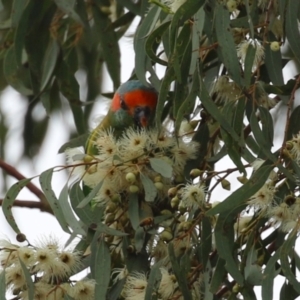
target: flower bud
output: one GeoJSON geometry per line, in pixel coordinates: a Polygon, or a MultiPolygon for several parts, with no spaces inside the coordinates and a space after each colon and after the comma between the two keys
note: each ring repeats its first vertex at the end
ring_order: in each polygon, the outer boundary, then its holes
{"type": "Polygon", "coordinates": [[[176,196],[178,190],[177,187],[173,187],[169,189],[168,192],[168,197],[172,198],[176,196]]]}
{"type": "Polygon", "coordinates": [[[231,185],[229,181],[225,179],[224,178],[221,182],[222,188],[229,191],[231,189],[231,185]]]}
{"type": "Polygon", "coordinates": [[[132,193],[138,193],[139,191],[139,187],[135,185],[130,185],[129,188],[129,192],[132,193]]]}
{"type": "Polygon", "coordinates": [[[280,43],[276,41],[272,41],[274,42],[271,42],[270,47],[271,50],[275,52],[280,50],[280,43]]]}
{"type": "Polygon", "coordinates": [[[162,176],[160,175],[158,175],[154,177],[154,182],[161,182],[162,180],[162,176]]]}
{"type": "Polygon", "coordinates": [[[166,230],[165,230],[161,232],[160,235],[159,234],[161,240],[165,242],[168,242],[172,240],[173,239],[173,235],[170,231],[166,230]]]}
{"type": "Polygon", "coordinates": [[[245,184],[248,180],[246,176],[240,176],[238,177],[237,178],[237,179],[240,183],[245,184]]]}
{"type": "Polygon", "coordinates": [[[192,224],[192,222],[186,221],[185,222],[181,222],[178,226],[178,232],[183,231],[187,231],[191,228],[192,224]]]}
{"type": "Polygon", "coordinates": [[[232,0],[228,0],[230,1],[227,1],[226,5],[230,13],[231,12],[232,12],[236,10],[237,9],[237,5],[236,1],[232,0]]]}
{"type": "Polygon", "coordinates": [[[127,173],[125,178],[127,182],[130,182],[128,183],[132,184],[136,181],[136,177],[134,173],[130,172],[128,173],[127,173]]]}
{"type": "Polygon", "coordinates": [[[179,198],[176,196],[172,198],[170,204],[172,208],[177,208],[179,203],[179,198]]]}
{"type": "Polygon", "coordinates": [[[83,159],[84,163],[88,163],[92,162],[94,158],[90,155],[85,155],[83,159]]]}
{"type": "Polygon", "coordinates": [[[111,197],[111,201],[115,203],[119,203],[121,201],[121,197],[120,194],[115,194],[111,197]]]}
{"type": "Polygon", "coordinates": [[[161,182],[155,182],[154,184],[157,190],[161,190],[160,191],[164,189],[164,184],[161,182]]]}
{"type": "Polygon", "coordinates": [[[192,169],[190,172],[190,177],[193,178],[199,177],[203,172],[199,169],[192,169]]]}
{"type": "Polygon", "coordinates": [[[22,243],[23,242],[27,240],[26,235],[22,233],[18,233],[16,237],[16,239],[17,241],[22,243]]]}
{"type": "Polygon", "coordinates": [[[111,213],[115,211],[117,207],[117,205],[113,202],[109,202],[106,206],[105,212],[107,213],[111,213]]]}

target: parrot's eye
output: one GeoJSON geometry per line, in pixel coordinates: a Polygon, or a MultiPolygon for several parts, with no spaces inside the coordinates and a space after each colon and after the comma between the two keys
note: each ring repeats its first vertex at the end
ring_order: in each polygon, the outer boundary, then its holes
{"type": "Polygon", "coordinates": [[[128,106],[126,104],[123,98],[121,96],[120,98],[120,105],[123,110],[128,110],[128,106]]]}

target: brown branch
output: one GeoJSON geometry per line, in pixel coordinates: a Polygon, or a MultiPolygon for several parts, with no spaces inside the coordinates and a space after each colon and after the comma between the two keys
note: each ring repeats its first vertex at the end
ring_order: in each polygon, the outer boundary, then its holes
{"type": "MultiPolygon", "coordinates": [[[[14,207],[18,207],[34,209],[38,209],[42,212],[46,212],[52,214],[53,216],[53,213],[50,207],[49,206],[45,207],[42,202],[31,200],[15,200],[13,204],[14,207]]],[[[2,206],[3,200],[4,199],[0,199],[0,206],[2,206]]]]}
{"type": "MultiPolygon", "coordinates": [[[[48,203],[44,194],[36,185],[31,182],[29,182],[26,186],[33,194],[37,196],[40,201],[40,204],[43,208],[44,209],[40,211],[46,211],[53,214],[53,213],[48,203]]],[[[0,160],[0,168],[1,168],[6,171],[6,173],[10,175],[18,180],[26,179],[27,178],[23,175],[17,170],[12,166],[8,164],[1,159],[0,160]]]]}

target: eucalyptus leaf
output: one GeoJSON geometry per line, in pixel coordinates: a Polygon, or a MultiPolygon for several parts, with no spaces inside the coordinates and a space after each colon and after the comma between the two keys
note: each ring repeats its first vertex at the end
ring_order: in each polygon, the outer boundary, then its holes
{"type": "Polygon", "coordinates": [[[59,202],[52,188],[52,177],[54,169],[52,168],[45,171],[41,174],[39,179],[41,187],[46,197],[48,202],[58,221],[63,230],[68,233],[71,233],[68,227],[68,225],[64,216],[59,202]]]}
{"type": "Polygon", "coordinates": [[[100,190],[103,184],[103,181],[102,181],[98,183],[90,192],[78,205],[77,208],[83,208],[93,200],[96,196],[100,190]]]}
{"type": "Polygon", "coordinates": [[[27,290],[28,292],[28,299],[34,299],[34,293],[35,289],[33,281],[31,277],[31,275],[29,271],[23,261],[19,258],[19,262],[22,269],[23,274],[25,278],[27,290]]]}
{"type": "Polygon", "coordinates": [[[81,222],[75,216],[71,207],[69,203],[69,198],[68,196],[69,192],[68,188],[68,184],[65,184],[59,196],[59,201],[63,214],[69,225],[74,233],[79,234],[86,237],[86,233],[82,226],[81,222]]]}
{"type": "Polygon", "coordinates": [[[160,158],[150,158],[149,161],[151,166],[153,170],[160,174],[164,177],[167,178],[171,178],[172,176],[172,172],[173,170],[171,165],[166,161],[160,158]]]}
{"type": "Polygon", "coordinates": [[[153,202],[155,199],[157,195],[157,190],[152,180],[147,176],[143,174],[140,175],[140,176],[142,184],[143,184],[145,195],[145,201],[148,202],[153,202]]]}
{"type": "Polygon", "coordinates": [[[6,279],[5,277],[6,273],[5,269],[2,269],[0,273],[0,300],[7,300],[5,296],[6,292],[6,279]]]}
{"type": "Polygon", "coordinates": [[[33,179],[31,178],[27,178],[29,179],[23,179],[12,185],[6,194],[2,204],[2,210],[5,217],[7,221],[12,228],[16,233],[21,233],[21,232],[18,226],[12,213],[12,210],[13,204],[20,191],[33,179]]]}
{"type": "Polygon", "coordinates": [[[105,299],[107,292],[110,280],[111,264],[111,258],[110,254],[109,249],[103,237],[99,237],[99,238],[95,235],[94,239],[91,246],[91,271],[93,277],[97,283],[95,286],[95,299],[105,299]]]}

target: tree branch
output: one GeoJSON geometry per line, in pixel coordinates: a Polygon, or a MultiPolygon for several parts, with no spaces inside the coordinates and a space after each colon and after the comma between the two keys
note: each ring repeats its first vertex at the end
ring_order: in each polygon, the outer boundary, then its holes
{"type": "MultiPolygon", "coordinates": [[[[26,186],[33,194],[37,196],[40,201],[41,202],[27,201],[26,201],[29,206],[23,205],[18,205],[15,203],[19,200],[14,201],[14,205],[22,207],[37,208],[41,209],[41,211],[44,211],[53,214],[51,208],[48,203],[44,194],[36,185],[31,182],[29,182],[26,186]],[[35,206],[30,206],[29,203],[35,203],[35,206]],[[36,203],[40,203],[40,207],[37,207],[36,203]]],[[[10,175],[18,180],[26,179],[27,178],[12,166],[0,159],[0,168],[1,168],[6,171],[6,173],[10,175]]],[[[2,202],[1,200],[1,204],[2,206],[2,202]]],[[[20,201],[23,202],[25,201],[20,201]]]]}
{"type": "MultiPolygon", "coordinates": [[[[15,200],[14,203],[14,207],[20,207],[34,209],[40,209],[40,211],[49,213],[53,215],[53,213],[50,207],[49,206],[45,207],[42,202],[31,200],[15,200]]],[[[0,206],[2,206],[3,200],[4,199],[0,199],[0,206]]]]}

